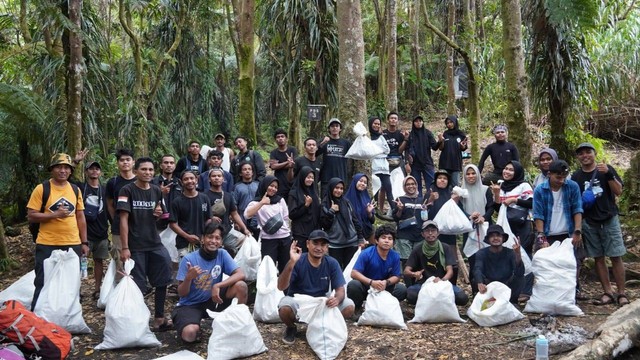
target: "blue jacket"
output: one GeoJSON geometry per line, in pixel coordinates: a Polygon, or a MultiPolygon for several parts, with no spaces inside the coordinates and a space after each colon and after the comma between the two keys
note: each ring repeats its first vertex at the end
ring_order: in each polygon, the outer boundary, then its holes
{"type": "MultiPolygon", "coordinates": [[[[535,188],[533,199],[533,216],[534,220],[539,219],[544,222],[544,229],[545,236],[549,234],[551,220],[551,216],[553,208],[553,197],[548,178],[535,188]]],[[[569,234],[572,234],[575,228],[573,217],[576,213],[583,213],[581,195],[578,184],[574,180],[567,179],[562,186],[563,200],[562,209],[569,228],[569,234]]]]}

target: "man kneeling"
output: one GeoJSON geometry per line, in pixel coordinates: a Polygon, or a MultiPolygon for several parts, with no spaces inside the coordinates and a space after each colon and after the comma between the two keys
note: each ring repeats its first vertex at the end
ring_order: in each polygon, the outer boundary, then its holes
{"type": "Polygon", "coordinates": [[[182,340],[189,343],[196,341],[200,326],[201,319],[207,317],[206,309],[219,312],[230,306],[232,298],[237,298],[239,304],[245,304],[247,300],[248,288],[244,281],[245,275],[225,249],[221,249],[224,235],[222,225],[215,223],[209,223],[205,227],[201,242],[201,248],[185,256],[180,263],[176,278],[179,282],[178,289],[179,301],[174,310],[172,316],[173,323],[182,340]],[[222,281],[223,273],[229,276],[226,280],[222,281]]]}
{"type": "Polygon", "coordinates": [[[286,296],[282,298],[278,306],[280,319],[287,326],[282,341],[286,344],[294,344],[297,329],[295,323],[299,306],[293,296],[295,294],[302,294],[317,297],[328,296],[326,304],[329,307],[338,307],[344,318],[350,318],[354,313],[354,302],[346,297],[344,288],[345,282],[340,266],[337,260],[327,255],[329,243],[327,234],[321,230],[313,230],[309,236],[307,243],[308,253],[302,253],[301,248],[297,246],[297,241],[293,241],[290,248],[290,258],[283,271],[278,278],[278,289],[283,290],[287,289],[286,296]],[[327,295],[327,289],[335,290],[335,296],[327,295]]]}

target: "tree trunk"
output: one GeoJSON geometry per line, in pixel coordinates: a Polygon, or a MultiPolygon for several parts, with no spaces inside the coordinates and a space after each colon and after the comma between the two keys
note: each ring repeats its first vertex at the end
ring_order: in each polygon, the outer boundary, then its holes
{"type": "MultiPolygon", "coordinates": [[[[68,16],[70,21],[73,26],[69,32],[69,60],[67,82],[67,127],[68,139],[67,150],[72,156],[82,149],[82,103],[83,81],[85,70],[85,66],[82,51],[81,22],[82,20],[82,0],[68,0],[68,16]]],[[[82,175],[82,172],[76,172],[76,175],[82,175]]]]}
{"type": "Polygon", "coordinates": [[[387,25],[386,40],[387,60],[385,65],[387,78],[386,82],[385,101],[385,107],[387,111],[397,111],[398,107],[397,86],[397,25],[396,0],[387,0],[387,8],[386,13],[387,25]]]}
{"type": "Polygon", "coordinates": [[[3,223],[1,217],[0,218],[0,261],[8,259],[9,257],[8,251],[6,243],[5,232],[3,223]]]}
{"type": "Polygon", "coordinates": [[[466,46],[466,53],[468,56],[462,55],[464,59],[469,76],[468,81],[468,106],[470,125],[472,162],[478,163],[480,155],[479,140],[480,132],[479,126],[481,117],[479,104],[480,100],[479,95],[479,85],[475,77],[474,66],[474,60],[476,55],[475,46],[475,25],[473,13],[476,9],[471,7],[470,0],[463,0],[463,18],[464,34],[463,38],[466,46]]]}
{"type": "Polygon", "coordinates": [[[527,78],[524,65],[524,57],[521,32],[522,24],[519,0],[501,0],[501,15],[503,23],[503,56],[505,60],[505,78],[508,120],[510,140],[516,145],[520,154],[520,161],[525,168],[531,164],[531,156],[532,138],[529,132],[530,109],[527,88],[527,78]]]}
{"type": "Polygon", "coordinates": [[[237,52],[239,77],[238,92],[238,106],[237,121],[239,133],[247,137],[253,145],[257,145],[257,135],[255,119],[255,110],[254,105],[255,89],[254,80],[255,76],[254,45],[254,30],[255,0],[232,0],[235,17],[235,28],[237,35],[237,52]]]}
{"type": "Polygon", "coordinates": [[[411,61],[415,76],[415,84],[407,84],[413,91],[407,91],[407,97],[415,100],[414,110],[413,112],[415,113],[422,108],[424,99],[424,92],[422,88],[422,75],[420,63],[420,0],[414,0],[410,8],[411,40],[411,61]]]}
{"type": "Polygon", "coordinates": [[[621,208],[623,212],[636,211],[636,212],[640,210],[640,151],[638,151],[631,160],[629,169],[624,173],[624,181],[623,194],[621,198],[621,208]]]}
{"type": "MultiPolygon", "coordinates": [[[[446,72],[447,88],[447,112],[449,115],[453,115],[457,114],[456,104],[454,76],[454,58],[455,50],[449,47],[446,52],[447,56],[446,72]]],[[[449,39],[455,40],[455,11],[456,13],[455,1],[450,1],[448,5],[447,27],[449,39]]]]}
{"type": "MultiPolygon", "coordinates": [[[[366,124],[367,113],[364,69],[364,45],[361,12],[360,0],[342,0],[337,2],[339,54],[338,92],[339,98],[338,116],[343,122],[344,126],[343,137],[353,139],[353,125],[360,121],[366,124]]],[[[357,161],[355,170],[370,175],[370,167],[367,166],[367,162],[357,161]]]]}
{"type": "Polygon", "coordinates": [[[378,0],[373,1],[373,2],[378,24],[378,38],[377,36],[378,44],[377,48],[378,56],[378,74],[376,94],[378,100],[385,101],[386,97],[386,91],[387,87],[386,83],[387,79],[387,65],[386,67],[388,53],[387,46],[387,15],[387,0],[383,0],[383,9],[381,10],[378,0]]]}

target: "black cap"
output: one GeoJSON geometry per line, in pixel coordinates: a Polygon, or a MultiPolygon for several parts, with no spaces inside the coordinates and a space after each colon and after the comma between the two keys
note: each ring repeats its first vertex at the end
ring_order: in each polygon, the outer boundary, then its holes
{"type": "Polygon", "coordinates": [[[587,148],[592,149],[595,153],[596,151],[596,150],[594,146],[590,143],[588,142],[584,142],[579,145],[578,146],[575,151],[576,151],[577,154],[581,149],[587,148]]]}
{"type": "Polygon", "coordinates": [[[85,170],[87,170],[93,166],[95,166],[101,169],[101,165],[96,161],[89,161],[91,162],[87,162],[87,164],[85,166],[85,170]]]}
{"type": "Polygon", "coordinates": [[[325,231],[321,230],[314,230],[310,233],[309,238],[309,240],[324,240],[325,242],[329,242],[327,233],[325,231]]]}
{"type": "Polygon", "coordinates": [[[549,173],[559,174],[564,175],[569,174],[570,170],[569,166],[567,162],[563,160],[555,160],[550,164],[549,169],[549,173]]]}

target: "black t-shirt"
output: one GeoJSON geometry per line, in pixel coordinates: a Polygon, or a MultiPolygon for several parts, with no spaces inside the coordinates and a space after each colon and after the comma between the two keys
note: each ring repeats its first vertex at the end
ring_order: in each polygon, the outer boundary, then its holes
{"type": "Polygon", "coordinates": [[[441,264],[438,253],[431,258],[427,259],[422,250],[422,246],[419,246],[413,249],[407,261],[405,266],[411,267],[412,271],[419,271],[424,269],[423,277],[418,283],[424,283],[429,277],[433,276],[441,278],[446,274],[446,266],[450,265],[454,267],[457,263],[456,256],[452,247],[442,242],[443,249],[445,254],[445,260],[446,264],[441,264]]]}
{"type": "Polygon", "coordinates": [[[351,146],[351,142],[348,140],[340,138],[341,139],[331,139],[318,150],[318,154],[323,154],[323,162],[320,177],[322,183],[328,183],[331,178],[337,177],[346,182],[348,180],[347,169],[347,162],[348,160],[345,156],[351,146]]]}
{"type": "MultiPolygon", "coordinates": [[[[182,230],[189,234],[197,235],[198,237],[202,236],[206,222],[211,218],[211,203],[207,195],[199,193],[194,197],[180,196],[173,201],[171,207],[169,222],[178,224],[182,230]]],[[[185,248],[189,245],[189,241],[178,235],[176,238],[176,248],[180,249],[185,248]]]]}
{"type": "MultiPolygon", "coordinates": [[[[618,214],[618,209],[615,200],[615,194],[612,192],[607,179],[607,174],[602,174],[595,169],[596,174],[593,185],[594,191],[598,186],[602,188],[602,195],[597,197],[594,205],[589,209],[584,209],[583,218],[590,222],[602,222],[607,220],[618,214]]],[[[571,174],[571,179],[577,182],[579,186],[581,194],[589,185],[593,172],[585,172],[580,169],[571,174]]],[[[612,166],[607,165],[610,173],[614,178],[622,184],[622,181],[616,171],[612,166]]]]}
{"type": "Polygon", "coordinates": [[[164,202],[165,210],[169,211],[172,202],[175,198],[180,197],[182,192],[182,188],[178,179],[174,175],[170,180],[161,175],[158,175],[152,179],[151,183],[158,186],[162,185],[167,186],[168,184],[172,184],[170,190],[168,194],[163,194],[163,198],[164,202]]]}
{"type": "Polygon", "coordinates": [[[231,228],[230,212],[237,211],[237,207],[233,198],[232,194],[225,192],[215,192],[210,190],[205,193],[209,199],[211,207],[211,216],[221,218],[223,227],[226,234],[231,228]]]}
{"type": "MultiPolygon", "coordinates": [[[[279,169],[274,171],[274,176],[279,180],[278,195],[282,196],[286,198],[288,195],[291,186],[291,182],[287,179],[288,167],[283,169],[279,169]]],[[[277,148],[271,151],[270,155],[270,159],[275,159],[279,163],[286,163],[288,159],[287,155],[291,155],[294,159],[297,155],[297,150],[293,147],[289,146],[284,153],[277,148]]]]}
{"type": "Polygon", "coordinates": [[[493,173],[502,176],[502,172],[505,166],[510,162],[514,160],[519,162],[519,153],[515,145],[509,142],[503,141],[501,142],[496,142],[491,144],[486,147],[481,156],[478,166],[480,173],[483,170],[486,159],[490,157],[494,168],[493,173]]]}
{"type": "MultiPolygon", "coordinates": [[[[106,191],[108,200],[113,202],[114,209],[117,209],[117,201],[118,195],[121,189],[125,186],[134,182],[135,180],[135,176],[131,179],[125,179],[119,175],[108,180],[106,187],[106,191]]],[[[119,225],[120,223],[119,217],[116,210],[115,218],[111,220],[111,231],[113,235],[119,235],[120,233],[119,225]]]]}
{"type": "Polygon", "coordinates": [[[131,251],[147,251],[156,249],[162,246],[159,234],[156,228],[156,222],[157,218],[154,215],[154,211],[157,205],[162,199],[162,193],[158,186],[151,184],[149,189],[141,189],[133,183],[123,187],[118,196],[117,207],[118,212],[125,211],[129,213],[128,224],[128,245],[131,251]]]}
{"type": "Polygon", "coordinates": [[[200,155],[198,155],[198,160],[196,161],[192,160],[190,154],[178,160],[174,173],[179,177],[182,172],[186,170],[190,170],[195,172],[196,176],[208,170],[208,165],[205,159],[200,155]]]}
{"type": "Polygon", "coordinates": [[[445,130],[443,137],[444,146],[439,157],[439,169],[451,171],[462,171],[462,150],[460,147],[460,143],[464,140],[466,136],[463,132],[459,132],[456,134],[448,134],[445,130]]]}
{"type": "Polygon", "coordinates": [[[315,176],[315,181],[320,183],[320,171],[322,167],[322,161],[320,157],[316,157],[316,160],[314,161],[309,160],[306,156],[299,156],[294,161],[294,179],[297,177],[299,172],[302,167],[307,166],[312,169],[315,176]]]}
{"type": "Polygon", "coordinates": [[[399,156],[403,155],[399,152],[399,148],[403,141],[404,137],[400,131],[401,130],[397,130],[391,133],[388,129],[383,130],[383,135],[386,140],[390,150],[388,156],[399,156]]]}
{"type": "Polygon", "coordinates": [[[81,186],[84,203],[86,208],[88,204],[97,205],[99,210],[97,218],[93,221],[89,221],[87,217],[87,239],[90,241],[98,241],[108,239],[108,217],[106,193],[106,188],[100,184],[99,188],[95,188],[84,182],[81,186]]]}

